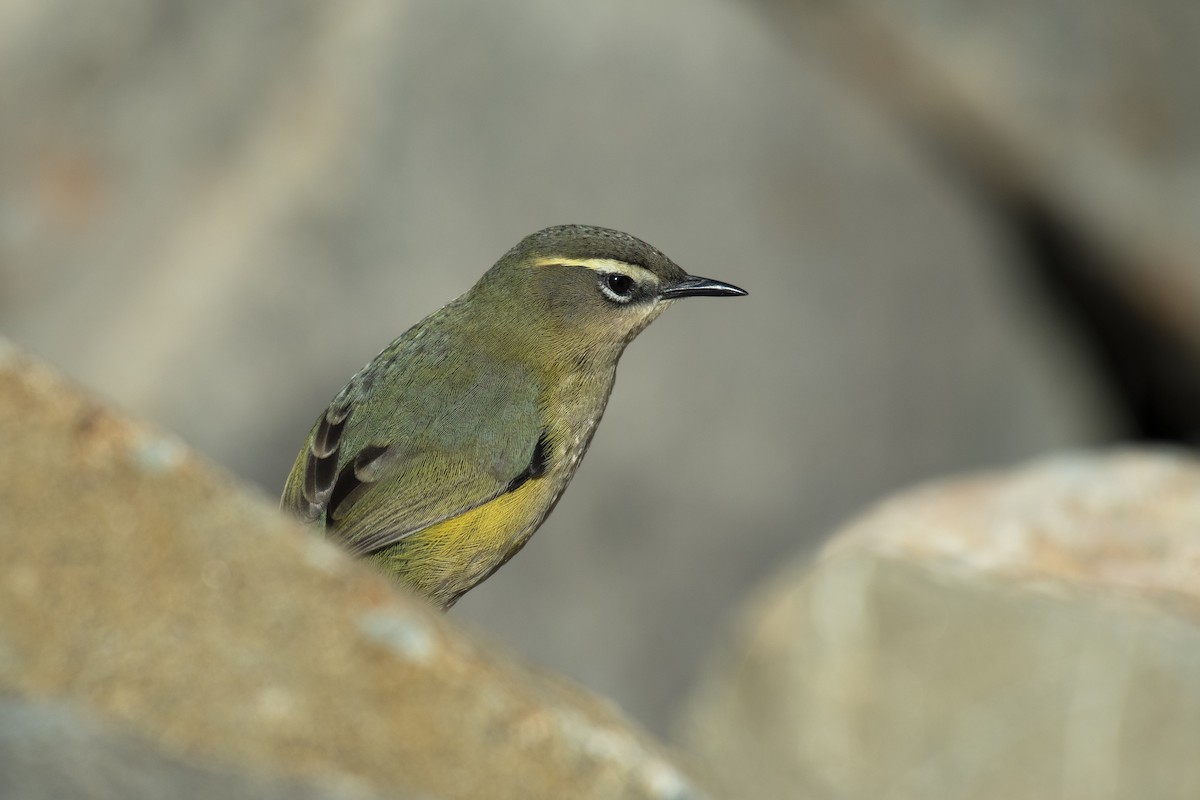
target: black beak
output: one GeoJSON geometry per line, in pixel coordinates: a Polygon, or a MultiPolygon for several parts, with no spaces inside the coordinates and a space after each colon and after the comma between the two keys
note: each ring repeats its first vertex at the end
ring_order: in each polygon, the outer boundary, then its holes
{"type": "Polygon", "coordinates": [[[730,284],[711,279],[689,275],[679,282],[662,290],[658,296],[662,299],[674,299],[691,296],[744,296],[748,294],[745,290],[730,284]]]}

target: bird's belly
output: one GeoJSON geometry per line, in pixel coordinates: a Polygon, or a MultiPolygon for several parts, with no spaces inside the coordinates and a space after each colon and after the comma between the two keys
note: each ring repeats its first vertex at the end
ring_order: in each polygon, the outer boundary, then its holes
{"type": "Polygon", "coordinates": [[[462,514],[419,531],[371,557],[385,570],[444,607],[448,607],[462,594],[486,578],[519,551],[549,512],[565,484],[547,476],[529,480],[519,488],[462,514]]]}

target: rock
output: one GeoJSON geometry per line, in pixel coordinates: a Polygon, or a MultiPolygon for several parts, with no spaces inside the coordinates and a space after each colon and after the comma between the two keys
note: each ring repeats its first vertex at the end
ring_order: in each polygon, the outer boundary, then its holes
{"type": "MultiPolygon", "coordinates": [[[[323,786],[295,781],[276,780],[260,774],[201,768],[111,726],[104,726],[69,705],[0,698],[0,796],[14,800],[156,800],[167,797],[188,800],[219,798],[226,800],[366,800],[390,796],[353,786],[323,786]]],[[[405,792],[403,798],[416,797],[405,792]]]]}
{"type": "Polygon", "coordinates": [[[29,703],[29,713],[4,715],[0,747],[8,788],[19,778],[35,798],[45,787],[91,785],[125,795],[130,764],[154,774],[149,787],[178,773],[189,787],[311,785],[301,796],[549,798],[575,797],[688,798],[702,794],[663,750],[606,703],[555,677],[530,670],[467,637],[436,612],[276,511],[269,503],[201,460],[173,436],[136,423],[5,344],[0,353],[0,689],[29,703]],[[63,746],[62,761],[33,758],[20,742],[61,728],[80,732],[63,746]],[[56,763],[64,770],[58,784],[52,772],[56,763]],[[90,753],[83,766],[73,756],[90,753]]]}
{"type": "Polygon", "coordinates": [[[1002,4],[953,0],[889,0],[873,3],[845,0],[826,3],[765,1],[758,3],[804,52],[818,51],[914,132],[969,175],[981,197],[1004,193],[1033,206],[1097,250],[1096,257],[1088,266],[1098,280],[1115,282],[1141,310],[1178,337],[1194,358],[1200,358],[1200,241],[1196,210],[1200,205],[1197,158],[1200,153],[1200,100],[1190,80],[1200,67],[1200,56],[1193,44],[1200,35],[1200,17],[1190,0],[1098,0],[1086,3],[1044,3],[1037,0],[1014,0],[1002,4]]]}
{"type": "Polygon", "coordinates": [[[1200,764],[1194,754],[1200,731],[1200,463],[1182,452],[1132,451],[1048,459],[1011,473],[937,483],[893,499],[840,533],[814,564],[793,568],[758,596],[689,705],[684,737],[726,786],[752,797],[870,798],[1017,800],[1021,798],[1193,798],[1200,795],[1200,764]]]}

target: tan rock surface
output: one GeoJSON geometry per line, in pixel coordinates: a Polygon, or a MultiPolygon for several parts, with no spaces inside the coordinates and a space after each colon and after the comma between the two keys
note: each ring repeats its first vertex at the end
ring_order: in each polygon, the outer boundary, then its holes
{"type": "Polygon", "coordinates": [[[440,616],[278,514],[269,501],[249,494],[171,437],[125,418],[4,344],[0,356],[0,691],[64,703],[192,762],[352,788],[450,798],[693,797],[699,793],[659,747],[623,719],[611,705],[549,675],[535,673],[474,642],[440,616]]]}
{"type": "Polygon", "coordinates": [[[1182,454],[1165,451],[1055,457],[1006,474],[934,484],[891,500],[842,532],[814,564],[789,571],[755,601],[690,707],[686,736],[727,785],[757,797],[794,797],[802,788],[821,798],[953,798],[957,800],[1192,798],[1200,795],[1200,764],[1194,756],[1200,729],[1200,463],[1182,454]]]}

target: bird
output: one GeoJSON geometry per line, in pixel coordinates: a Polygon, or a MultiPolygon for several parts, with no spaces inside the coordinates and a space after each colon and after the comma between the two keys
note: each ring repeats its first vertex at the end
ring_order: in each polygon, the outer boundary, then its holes
{"type": "Polygon", "coordinates": [[[467,292],[408,329],[351,378],[317,419],[297,456],[282,493],[281,506],[444,610],[510,560],[525,544],[557,504],[589,446],[613,388],[617,363],[627,345],[675,300],[696,296],[744,296],[747,291],[722,281],[690,275],[651,244],[621,231],[588,225],[560,225],[528,235],[501,257],[467,292]]]}

